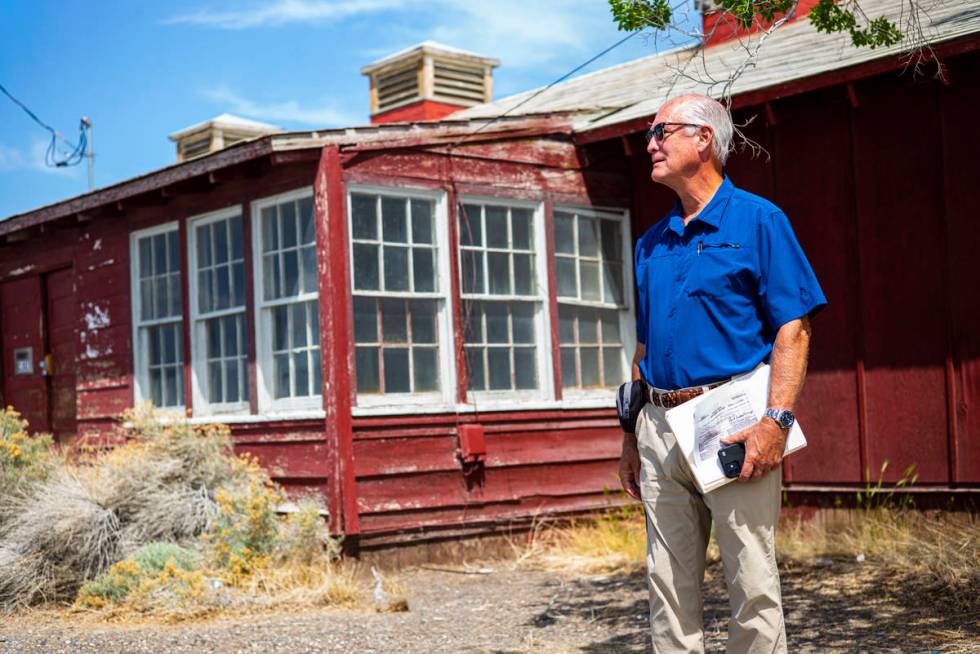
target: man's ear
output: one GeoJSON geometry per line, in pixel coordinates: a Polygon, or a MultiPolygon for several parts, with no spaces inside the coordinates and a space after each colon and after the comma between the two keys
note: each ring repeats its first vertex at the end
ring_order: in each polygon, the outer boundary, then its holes
{"type": "Polygon", "coordinates": [[[697,147],[700,157],[705,160],[710,159],[713,137],[713,130],[707,126],[699,126],[697,136],[697,147]]]}

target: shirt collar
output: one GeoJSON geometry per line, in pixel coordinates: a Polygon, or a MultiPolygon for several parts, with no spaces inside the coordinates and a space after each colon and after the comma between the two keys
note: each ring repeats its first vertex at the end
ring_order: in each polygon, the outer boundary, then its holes
{"type": "MultiPolygon", "coordinates": [[[[690,222],[701,221],[718,229],[729,200],[734,192],[735,187],[726,175],[709,202],[690,222]]],[[[683,208],[678,198],[675,203],[669,215],[668,227],[679,236],[683,236],[685,225],[683,221],[683,208]]]]}

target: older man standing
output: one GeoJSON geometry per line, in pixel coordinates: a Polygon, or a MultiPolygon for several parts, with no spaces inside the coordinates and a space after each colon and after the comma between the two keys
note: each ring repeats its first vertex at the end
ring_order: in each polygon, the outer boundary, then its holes
{"type": "Polygon", "coordinates": [[[625,435],[619,475],[626,492],[645,503],[648,541],[647,556],[653,646],[656,652],[703,652],[703,601],[701,593],[710,528],[713,520],[730,596],[729,652],[786,652],[786,642],[774,541],[781,496],[781,460],[795,402],[804,380],[810,334],[809,318],[827,302],[785,215],[772,203],[736,188],[722,173],[734,132],[726,108],[706,96],[686,95],[669,100],[658,113],[648,135],[653,181],[670,187],[679,197],[673,209],[639,239],[634,254],[638,296],[637,347],[633,362],[633,379],[643,378],[652,389],[650,400],[639,417],[635,434],[625,435]],[[759,422],[724,442],[744,442],[747,451],[739,482],[701,496],[664,416],[666,410],[766,361],[771,364],[767,413],[759,422]]]}

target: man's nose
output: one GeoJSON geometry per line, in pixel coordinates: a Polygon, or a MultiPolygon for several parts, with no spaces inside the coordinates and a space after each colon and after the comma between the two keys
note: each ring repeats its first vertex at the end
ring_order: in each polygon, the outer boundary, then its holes
{"type": "Polygon", "coordinates": [[[651,137],[647,145],[646,150],[648,153],[652,154],[660,149],[655,137],[651,137]]]}

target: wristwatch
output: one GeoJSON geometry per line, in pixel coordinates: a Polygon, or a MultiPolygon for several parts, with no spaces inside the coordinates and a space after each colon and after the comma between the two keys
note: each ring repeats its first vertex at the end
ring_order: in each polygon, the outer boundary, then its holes
{"type": "Polygon", "coordinates": [[[774,420],[780,428],[785,430],[791,428],[795,421],[795,415],[789,410],[771,408],[767,408],[763,415],[774,420]]]}

